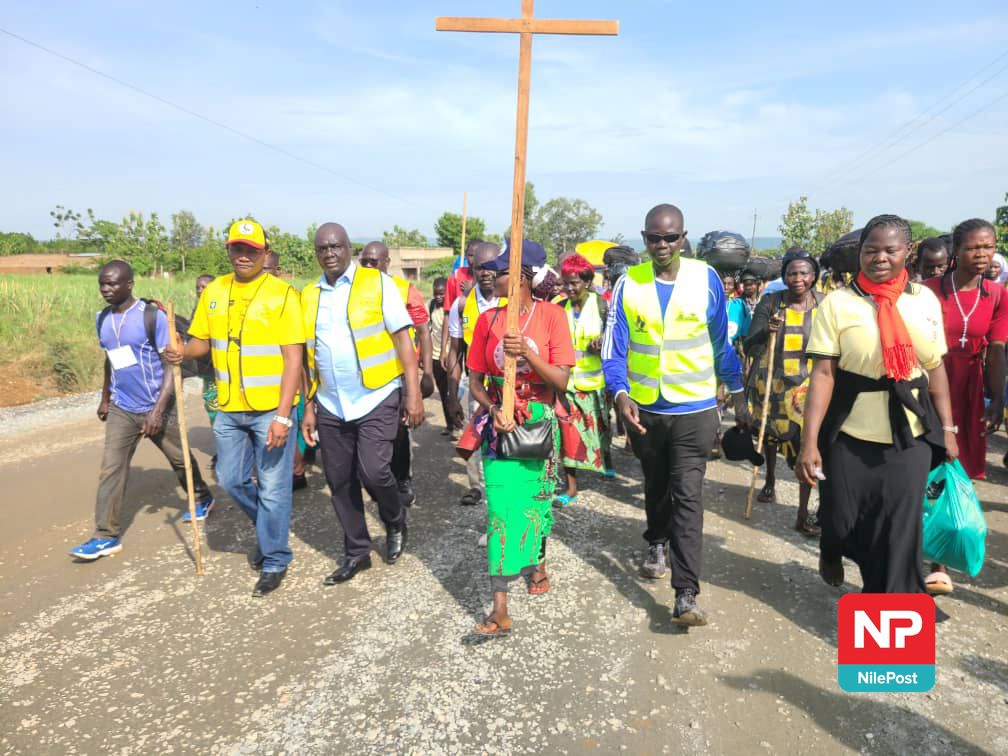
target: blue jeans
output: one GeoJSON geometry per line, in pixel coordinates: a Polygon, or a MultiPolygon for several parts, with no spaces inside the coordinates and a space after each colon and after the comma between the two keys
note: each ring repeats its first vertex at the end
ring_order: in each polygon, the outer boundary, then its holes
{"type": "Polygon", "coordinates": [[[266,448],[268,429],[277,412],[231,412],[219,411],[213,424],[218,458],[216,472],[219,483],[251,520],[255,526],[259,551],[264,558],[262,571],[267,572],[281,572],[293,560],[288,541],[292,503],[293,458],[296,440],[290,435],[283,447],[270,450],[266,448]],[[252,481],[253,474],[257,476],[258,486],[252,481]]]}

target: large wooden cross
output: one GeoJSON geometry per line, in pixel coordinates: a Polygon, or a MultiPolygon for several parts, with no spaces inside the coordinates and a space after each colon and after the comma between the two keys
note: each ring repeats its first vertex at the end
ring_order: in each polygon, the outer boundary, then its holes
{"type": "MultiPolygon", "coordinates": [[[[619,27],[618,21],[536,19],[533,15],[534,0],[522,0],[522,18],[507,19],[462,17],[437,17],[436,31],[500,33],[519,33],[520,41],[517,110],[510,248],[509,285],[506,327],[508,334],[518,331],[520,299],[520,272],[523,235],[524,205],[532,40],[534,34],[617,35],[619,27]]],[[[502,412],[506,418],[513,415],[516,360],[508,356],[505,360],[502,412]]]]}

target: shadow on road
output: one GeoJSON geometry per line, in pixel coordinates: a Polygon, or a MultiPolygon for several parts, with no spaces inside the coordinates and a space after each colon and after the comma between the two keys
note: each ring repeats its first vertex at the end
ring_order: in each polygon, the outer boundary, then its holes
{"type": "Polygon", "coordinates": [[[793,706],[808,713],[817,724],[839,742],[854,751],[877,750],[881,752],[905,752],[910,744],[921,748],[921,752],[929,750],[925,745],[935,747],[942,753],[984,753],[982,749],[932,720],[904,707],[882,702],[875,698],[858,698],[821,689],[789,673],[766,668],[750,676],[724,676],[723,683],[746,693],[752,693],[752,686],[785,699],[793,706]],[[932,745],[931,740],[939,741],[932,745]]]}

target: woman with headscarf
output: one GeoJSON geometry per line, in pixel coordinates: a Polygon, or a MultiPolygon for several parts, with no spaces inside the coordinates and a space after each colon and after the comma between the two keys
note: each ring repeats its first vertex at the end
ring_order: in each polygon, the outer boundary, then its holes
{"type": "Polygon", "coordinates": [[[576,475],[577,469],[597,471],[609,478],[615,477],[610,457],[611,434],[601,358],[601,341],[607,314],[607,303],[592,288],[595,272],[590,262],[580,254],[575,253],[566,257],[561,266],[561,274],[566,300],[563,306],[574,346],[576,362],[565,393],[570,419],[582,442],[576,457],[564,455],[567,478],[566,492],[554,496],[554,505],[565,507],[576,502],[578,490],[576,475]]]}
{"type": "Polygon", "coordinates": [[[835,587],[844,584],[843,556],[859,565],[865,593],[924,593],[922,568],[922,507],[929,471],[947,457],[958,455],[949,396],[949,385],[942,358],[946,350],[940,304],[928,287],[911,283],[905,266],[911,235],[909,223],[895,215],[881,215],[870,220],[860,235],[859,256],[860,272],[849,287],[831,293],[819,306],[806,352],[814,361],[805,407],[803,434],[796,474],[806,485],[820,485],[820,576],[835,587]]]}
{"type": "MultiPolygon", "coordinates": [[[[756,306],[744,345],[746,354],[753,358],[748,380],[749,399],[754,417],[761,417],[767,381],[771,381],[770,401],[763,452],[766,458],[766,482],[758,497],[758,502],[776,502],[776,459],[778,450],[783,452],[788,466],[793,470],[798,456],[805,400],[810,372],[810,363],[805,352],[811,332],[814,315],[824,295],[814,289],[819,276],[819,265],[805,249],[791,249],[782,260],[782,279],[787,287],[785,291],[768,294],[756,306]],[[770,333],[777,333],[773,355],[768,353],[768,342],[770,333]]],[[[819,531],[808,510],[812,486],[800,482],[798,510],[795,529],[804,535],[817,536],[819,531]]]]}
{"type": "MultiPolygon", "coordinates": [[[[952,412],[961,464],[971,479],[986,478],[987,437],[1000,427],[1004,411],[1005,343],[1008,338],[1008,292],[999,284],[987,278],[996,245],[995,228],[983,219],[971,219],[958,224],[953,232],[953,263],[942,277],[929,279],[925,283],[937,296],[941,304],[947,348],[944,363],[950,384],[957,388],[951,395],[952,412]]],[[[947,594],[954,589],[943,565],[934,564],[925,582],[930,593],[947,594]]]]}
{"type": "MultiPolygon", "coordinates": [[[[532,279],[547,262],[542,246],[526,240],[522,247],[518,332],[506,333],[506,307],[487,310],[478,319],[468,356],[470,391],[481,408],[466,433],[478,432],[483,460],[488,508],[487,525],[487,549],[493,604],[491,612],[473,631],[484,636],[509,635],[512,625],[507,606],[507,595],[511,581],[520,576],[527,578],[529,593],[542,594],[550,588],[545,562],[546,539],[552,526],[552,502],[561,462],[561,435],[555,409],[557,393],[566,391],[571,367],[575,364],[574,349],[563,308],[532,297],[532,279]],[[500,458],[502,434],[510,433],[521,422],[544,422],[551,427],[551,450],[542,458],[500,458]],[[505,356],[516,357],[515,412],[510,418],[502,415],[503,375],[505,356]]],[[[500,297],[508,292],[510,253],[506,251],[489,264],[497,270],[496,289],[500,297]]]]}

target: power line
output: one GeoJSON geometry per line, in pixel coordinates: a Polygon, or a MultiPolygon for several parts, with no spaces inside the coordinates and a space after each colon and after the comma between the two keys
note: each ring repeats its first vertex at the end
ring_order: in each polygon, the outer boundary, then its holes
{"type": "Polygon", "coordinates": [[[408,200],[375,186],[360,181],[352,177],[333,170],[327,166],[309,159],[247,133],[130,83],[6,29],[0,27],[1,32],[14,39],[141,95],[233,134],[241,138],[301,163],[327,173],[348,182],[407,204],[411,204],[408,200]]]}
{"type": "Polygon", "coordinates": [[[982,113],[1002,101],[1008,98],[1008,92],[1005,92],[958,121],[944,129],[934,134],[924,141],[907,150],[876,169],[874,170],[881,170],[889,166],[930,143],[952,130],[982,113]]]}
{"type": "Polygon", "coordinates": [[[898,127],[879,142],[870,147],[851,161],[842,164],[826,175],[824,181],[828,181],[833,177],[841,173],[847,173],[866,158],[880,148],[883,152],[897,145],[913,132],[922,128],[981,87],[988,83],[1008,68],[1008,63],[936,112],[927,115],[930,111],[946,102],[947,98],[984,72],[1008,57],[1007,50],[972,74],[951,90],[922,111],[898,127]],[[923,118],[920,124],[914,125],[923,118]]]}

